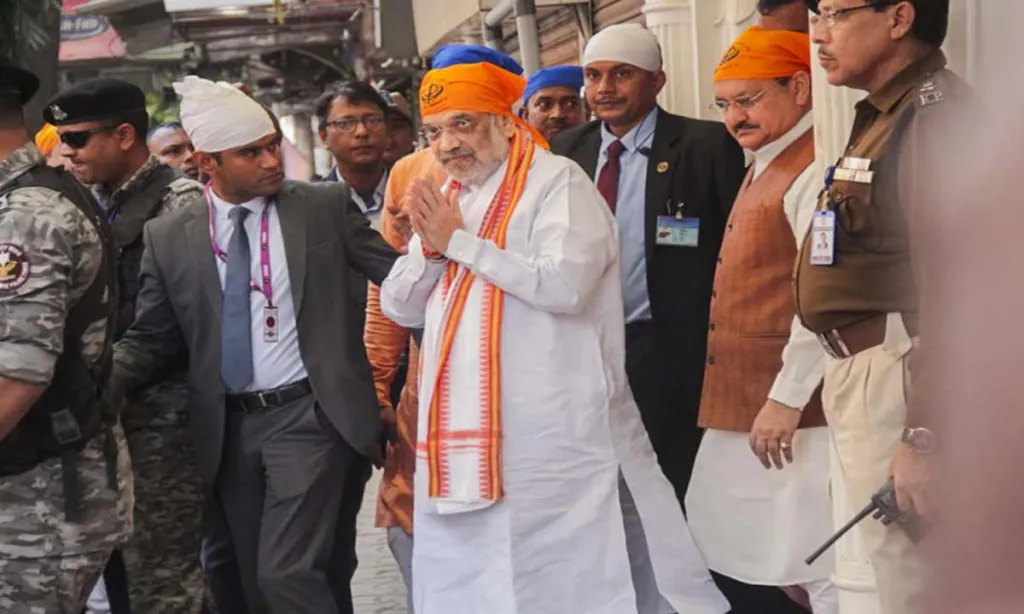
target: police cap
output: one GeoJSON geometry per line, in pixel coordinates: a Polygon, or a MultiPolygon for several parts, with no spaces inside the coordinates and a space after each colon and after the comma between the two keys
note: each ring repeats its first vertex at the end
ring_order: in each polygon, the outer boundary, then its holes
{"type": "Polygon", "coordinates": [[[8,58],[0,56],[0,99],[16,101],[18,105],[24,105],[38,90],[40,83],[36,75],[8,58]]]}
{"type": "Polygon", "coordinates": [[[56,126],[115,118],[120,119],[128,115],[146,113],[146,99],[142,90],[129,82],[112,78],[96,78],[87,80],[59,93],[49,100],[43,112],[45,121],[56,126]]]}

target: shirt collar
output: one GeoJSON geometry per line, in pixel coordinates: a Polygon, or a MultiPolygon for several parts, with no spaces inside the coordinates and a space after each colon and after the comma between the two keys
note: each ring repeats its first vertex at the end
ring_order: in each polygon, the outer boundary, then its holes
{"type": "Polygon", "coordinates": [[[792,128],[779,138],[755,151],[748,151],[753,160],[755,176],[770,164],[773,160],[806,132],[813,127],[814,122],[813,111],[808,111],[792,128]]]}
{"type": "Polygon", "coordinates": [[[33,142],[29,141],[13,152],[5,159],[0,162],[0,187],[4,186],[18,177],[31,168],[43,162],[44,158],[33,142]]]}
{"type": "Polygon", "coordinates": [[[943,69],[947,64],[946,58],[942,51],[936,50],[906,67],[876,92],[868,96],[861,104],[867,103],[871,105],[881,113],[888,113],[912,90],[920,83],[923,75],[943,69]]]}
{"type": "Polygon", "coordinates": [[[610,132],[606,124],[602,121],[601,128],[601,155],[605,154],[609,145],[616,140],[620,140],[625,147],[625,152],[635,152],[643,147],[649,147],[653,139],[658,115],[658,107],[654,107],[640,123],[635,126],[620,139],[610,132]]]}
{"type": "Polygon", "coordinates": [[[263,209],[266,205],[267,201],[266,197],[258,197],[237,205],[225,201],[218,196],[211,188],[208,192],[213,203],[217,217],[228,220],[230,211],[239,206],[247,208],[253,213],[258,214],[262,213],[263,209]]]}

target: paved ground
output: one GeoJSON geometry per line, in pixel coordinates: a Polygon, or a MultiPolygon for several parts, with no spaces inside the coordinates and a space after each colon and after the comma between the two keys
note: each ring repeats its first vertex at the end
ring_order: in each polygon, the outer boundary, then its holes
{"type": "Polygon", "coordinates": [[[406,614],[405,588],[400,573],[388,548],[384,530],[373,527],[377,488],[380,478],[380,472],[376,471],[368,484],[358,523],[358,536],[357,547],[359,564],[352,587],[355,614],[406,614]]]}

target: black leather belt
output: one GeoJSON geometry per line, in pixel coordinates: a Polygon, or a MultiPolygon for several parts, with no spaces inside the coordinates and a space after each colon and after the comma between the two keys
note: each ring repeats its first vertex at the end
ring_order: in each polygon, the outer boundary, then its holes
{"type": "Polygon", "coordinates": [[[226,406],[228,410],[246,413],[283,406],[312,393],[312,389],[308,377],[297,382],[269,390],[236,394],[230,394],[226,396],[226,406]]]}

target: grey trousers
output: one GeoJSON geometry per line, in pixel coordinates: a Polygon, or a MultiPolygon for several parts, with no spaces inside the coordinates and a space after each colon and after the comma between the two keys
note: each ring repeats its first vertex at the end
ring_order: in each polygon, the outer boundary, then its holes
{"type": "Polygon", "coordinates": [[[387,534],[388,545],[399,567],[407,592],[407,614],[413,614],[414,610],[412,595],[412,569],[413,537],[399,527],[387,527],[387,534]]]}
{"type": "Polygon", "coordinates": [[[345,614],[353,611],[347,589],[350,579],[350,557],[336,556],[340,517],[346,517],[341,503],[350,469],[363,460],[339,435],[310,395],[284,406],[245,414],[231,411],[227,414],[224,457],[216,488],[234,547],[246,599],[251,614],[345,614]]]}

